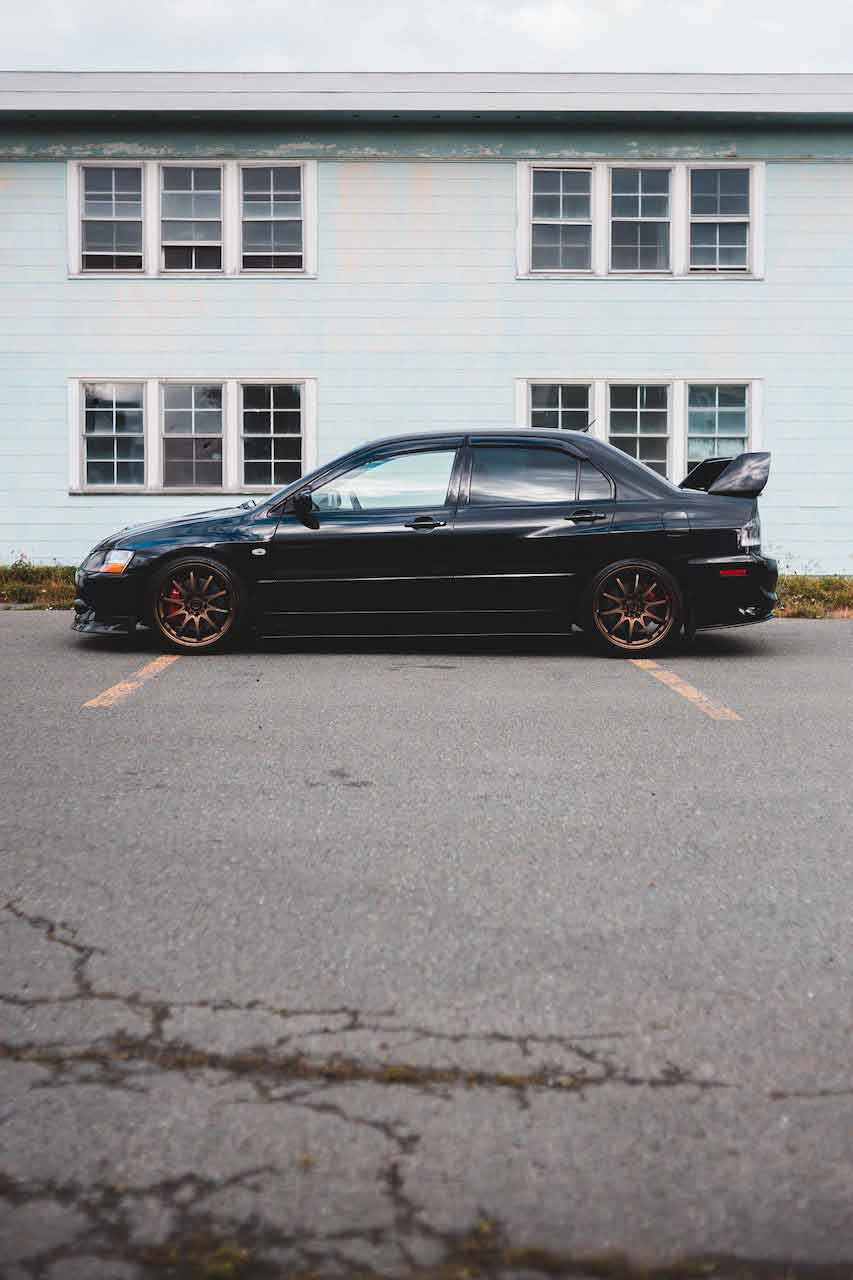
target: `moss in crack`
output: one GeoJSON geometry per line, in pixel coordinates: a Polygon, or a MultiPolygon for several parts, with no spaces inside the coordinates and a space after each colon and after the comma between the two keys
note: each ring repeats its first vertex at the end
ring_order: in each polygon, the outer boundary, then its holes
{"type": "Polygon", "coordinates": [[[253,1261],[249,1250],[232,1241],[218,1241],[206,1235],[196,1235],[180,1245],[172,1244],[144,1249],[139,1260],[154,1272],[163,1271],[170,1277],[180,1277],[189,1280],[240,1280],[252,1269],[252,1274],[258,1276],[262,1274],[253,1261]]]}

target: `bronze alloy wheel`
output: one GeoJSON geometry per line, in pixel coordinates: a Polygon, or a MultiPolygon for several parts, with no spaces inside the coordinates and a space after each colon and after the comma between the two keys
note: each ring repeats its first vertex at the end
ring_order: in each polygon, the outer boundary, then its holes
{"type": "Polygon", "coordinates": [[[636,652],[658,647],[671,632],[678,617],[678,603],[677,592],[668,574],[649,564],[625,563],[605,572],[596,582],[592,599],[592,614],[595,627],[609,646],[621,651],[636,652]]]}
{"type": "Polygon", "coordinates": [[[221,642],[234,626],[238,605],[237,591],[230,575],[224,567],[211,562],[184,560],[173,565],[161,576],[155,589],[154,608],[155,624],[163,636],[172,646],[192,650],[212,647],[221,642]]]}

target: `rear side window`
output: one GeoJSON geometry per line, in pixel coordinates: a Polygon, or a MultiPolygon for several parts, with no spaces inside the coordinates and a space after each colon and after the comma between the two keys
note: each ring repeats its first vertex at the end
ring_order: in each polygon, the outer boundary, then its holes
{"type": "Polygon", "coordinates": [[[612,494],[611,484],[608,478],[591,463],[585,460],[581,463],[578,501],[587,501],[606,500],[611,498],[612,494]]]}
{"type": "Polygon", "coordinates": [[[474,505],[491,504],[541,504],[565,502],[572,503],[576,500],[577,484],[577,462],[563,451],[549,448],[493,446],[474,446],[472,453],[472,466],[469,502],[474,505]]]}

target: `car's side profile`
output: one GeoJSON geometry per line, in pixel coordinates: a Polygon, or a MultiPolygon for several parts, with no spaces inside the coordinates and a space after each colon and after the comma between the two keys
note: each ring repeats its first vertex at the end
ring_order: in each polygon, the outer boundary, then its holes
{"type": "Polygon", "coordinates": [[[372,442],[336,459],[259,503],[123,530],[97,545],[78,570],[74,628],[83,633],[116,633],[149,624],[168,647],[183,652],[211,652],[251,629],[262,635],[562,633],[580,625],[609,653],[644,655],[695,629],[760,621],[773,615],[777,564],[761,554],[756,498],[766,482],[770,455],[753,453],[701,463],[679,488],[616,448],[583,433],[502,429],[409,435],[372,442]]]}

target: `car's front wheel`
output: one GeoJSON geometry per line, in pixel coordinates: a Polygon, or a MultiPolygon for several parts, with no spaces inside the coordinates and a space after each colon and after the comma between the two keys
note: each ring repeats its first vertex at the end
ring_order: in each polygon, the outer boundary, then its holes
{"type": "Polygon", "coordinates": [[[153,577],[150,596],[150,615],[154,627],[165,647],[181,653],[217,650],[235,638],[243,616],[243,590],[235,574],[221,562],[212,558],[191,556],[169,562],[153,577]]]}
{"type": "Polygon", "coordinates": [[[650,652],[661,650],[678,632],[683,614],[682,598],[676,581],[668,571],[652,562],[641,560],[625,560],[606,567],[594,579],[587,594],[585,615],[587,630],[605,651],[618,656],[647,656],[650,652]]]}

